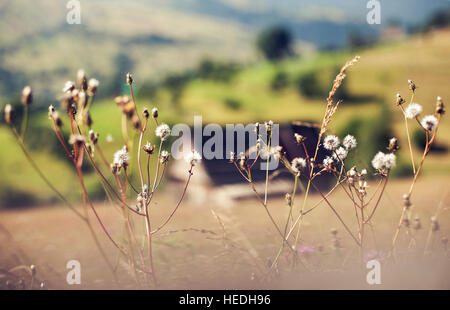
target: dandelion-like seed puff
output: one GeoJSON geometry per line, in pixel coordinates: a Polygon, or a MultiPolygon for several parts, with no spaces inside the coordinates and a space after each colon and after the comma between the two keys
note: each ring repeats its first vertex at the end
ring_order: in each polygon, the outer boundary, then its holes
{"type": "Polygon", "coordinates": [[[409,119],[413,119],[419,116],[422,112],[422,106],[416,103],[412,103],[406,107],[405,112],[405,117],[409,119]]]}
{"type": "Polygon", "coordinates": [[[340,142],[339,138],[335,135],[329,135],[325,137],[324,142],[324,147],[325,149],[333,151],[334,150],[339,146],[340,142]]]}
{"type": "Polygon", "coordinates": [[[428,131],[431,131],[435,129],[438,123],[438,119],[433,115],[427,115],[421,120],[421,124],[423,128],[424,128],[428,131]]]}
{"type": "Polygon", "coordinates": [[[165,140],[170,134],[170,127],[166,124],[160,124],[155,130],[155,134],[163,140],[165,140]]]}

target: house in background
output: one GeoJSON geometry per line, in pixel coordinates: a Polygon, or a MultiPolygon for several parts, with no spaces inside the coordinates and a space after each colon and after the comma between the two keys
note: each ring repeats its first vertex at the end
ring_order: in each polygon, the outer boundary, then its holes
{"type": "MultiPolygon", "coordinates": [[[[200,204],[210,203],[215,205],[230,206],[234,204],[239,200],[249,198],[255,198],[254,193],[249,184],[241,175],[234,166],[224,154],[224,159],[203,159],[194,169],[194,175],[192,178],[186,194],[186,199],[200,204]]],[[[305,145],[309,154],[313,156],[317,142],[319,130],[319,125],[308,123],[293,122],[279,125],[279,145],[282,146],[286,156],[289,161],[296,157],[307,157],[302,147],[297,144],[294,135],[296,133],[306,137],[305,145]]],[[[293,180],[292,174],[280,163],[276,170],[269,171],[271,177],[269,187],[269,195],[283,195],[292,192],[293,180]]],[[[189,164],[182,160],[176,160],[170,165],[169,176],[169,181],[181,184],[173,188],[180,188],[186,181],[188,174],[189,164]]],[[[262,195],[264,194],[266,171],[259,166],[266,161],[259,158],[252,170],[252,177],[255,182],[255,186],[258,192],[262,195]]],[[[324,188],[328,187],[330,179],[327,175],[321,175],[316,180],[317,185],[324,188]]],[[[318,161],[321,162],[326,155],[321,147],[318,156],[318,161]]],[[[211,137],[203,137],[202,146],[211,137]]],[[[246,141],[247,149],[249,146],[249,138],[246,134],[246,141]]],[[[225,128],[222,128],[224,138],[225,136],[225,128]]],[[[296,192],[301,192],[299,188],[296,192]]],[[[225,145],[223,148],[225,153],[225,145]]]]}

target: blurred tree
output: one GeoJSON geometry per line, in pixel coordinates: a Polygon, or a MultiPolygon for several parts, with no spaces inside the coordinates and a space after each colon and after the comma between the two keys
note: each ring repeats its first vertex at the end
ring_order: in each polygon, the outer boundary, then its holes
{"type": "Polygon", "coordinates": [[[290,55],[293,53],[292,48],[293,39],[291,33],[288,29],[283,26],[274,26],[262,31],[257,38],[256,45],[259,51],[263,54],[266,59],[271,60],[278,60],[290,55]]]}

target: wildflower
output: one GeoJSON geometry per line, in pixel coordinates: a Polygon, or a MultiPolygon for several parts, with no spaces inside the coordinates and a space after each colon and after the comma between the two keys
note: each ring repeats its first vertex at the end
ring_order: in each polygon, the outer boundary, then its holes
{"type": "Polygon", "coordinates": [[[347,149],[343,147],[339,147],[335,152],[333,155],[334,158],[340,161],[344,161],[346,158],[348,154],[348,150],[347,149]]]}
{"type": "Polygon", "coordinates": [[[323,165],[327,170],[331,170],[333,166],[334,162],[334,159],[332,157],[328,156],[323,160],[323,165]]]}
{"type": "Polygon", "coordinates": [[[325,149],[333,151],[334,150],[339,146],[340,142],[339,138],[337,136],[333,135],[329,135],[325,137],[324,142],[324,147],[325,149]]]}
{"type": "Polygon", "coordinates": [[[162,124],[158,126],[155,131],[156,135],[157,136],[161,138],[163,140],[165,140],[166,137],[170,135],[170,130],[169,126],[165,124],[162,124]]]}
{"type": "Polygon", "coordinates": [[[127,73],[126,76],[126,81],[127,85],[132,85],[133,81],[133,77],[132,77],[131,73],[127,73]]]}
{"type": "Polygon", "coordinates": [[[164,151],[161,151],[160,158],[160,163],[166,163],[168,160],[170,155],[166,150],[162,150],[164,151]]]}
{"type": "Polygon", "coordinates": [[[64,93],[71,92],[75,89],[75,86],[73,82],[71,81],[67,81],[65,84],[64,88],[62,90],[64,93]]]}
{"type": "Polygon", "coordinates": [[[422,112],[422,106],[416,103],[412,103],[406,107],[405,112],[405,117],[409,119],[413,119],[419,116],[422,112]]]}
{"type": "Polygon", "coordinates": [[[87,89],[87,80],[86,75],[83,69],[79,69],[81,70],[78,70],[77,75],[78,84],[79,84],[81,90],[86,91],[87,89]]]}
{"type": "Polygon", "coordinates": [[[90,96],[94,96],[96,93],[99,85],[99,81],[93,78],[88,81],[88,86],[87,91],[90,96]]]}
{"type": "Polygon", "coordinates": [[[13,105],[7,104],[6,105],[4,109],[4,114],[5,122],[10,125],[14,123],[15,119],[15,112],[12,106],[13,105]]]}
{"type": "Polygon", "coordinates": [[[417,87],[416,86],[413,82],[412,80],[408,80],[409,88],[411,90],[414,92],[417,87]]]}
{"type": "Polygon", "coordinates": [[[439,96],[437,97],[436,110],[436,114],[441,114],[441,115],[445,113],[444,103],[443,102],[441,97],[439,96]]]}
{"type": "Polygon", "coordinates": [[[143,146],[143,150],[150,155],[151,154],[154,152],[154,146],[150,144],[152,143],[148,142],[143,146]]]}
{"type": "Polygon", "coordinates": [[[403,105],[401,104],[405,103],[405,101],[400,94],[401,93],[397,93],[396,98],[396,104],[399,105],[403,105]]]}
{"type": "Polygon", "coordinates": [[[394,153],[385,154],[381,152],[378,152],[375,156],[372,161],[372,166],[377,170],[381,172],[386,172],[390,170],[395,166],[396,162],[396,157],[394,153]]]}
{"type": "Polygon", "coordinates": [[[343,142],[343,144],[347,150],[349,150],[353,149],[357,146],[357,142],[355,137],[351,135],[347,135],[344,139],[343,142]]]}
{"type": "Polygon", "coordinates": [[[191,166],[195,166],[201,159],[201,155],[196,151],[195,150],[187,154],[184,158],[186,162],[188,162],[191,166]]]}
{"type": "Polygon", "coordinates": [[[386,148],[392,152],[397,152],[395,151],[399,150],[399,147],[397,138],[394,137],[389,140],[389,146],[386,148]]]}
{"type": "Polygon", "coordinates": [[[422,127],[428,131],[431,131],[435,129],[438,123],[438,122],[437,118],[433,115],[428,115],[423,118],[421,122],[422,127]]]}
{"type": "Polygon", "coordinates": [[[24,105],[30,105],[32,102],[32,93],[31,88],[30,86],[26,86],[22,91],[21,103],[24,105]]]}
{"type": "Polygon", "coordinates": [[[151,112],[153,118],[156,119],[158,118],[158,109],[155,107],[154,107],[151,112]]]}
{"type": "Polygon", "coordinates": [[[123,147],[123,148],[115,153],[114,156],[113,164],[117,166],[119,168],[123,167],[125,168],[129,165],[130,157],[126,146],[123,147]]]}

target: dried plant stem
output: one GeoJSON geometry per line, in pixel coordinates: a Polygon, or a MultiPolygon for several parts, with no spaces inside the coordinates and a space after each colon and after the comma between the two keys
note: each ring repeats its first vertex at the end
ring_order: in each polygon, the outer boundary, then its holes
{"type": "MultiPolygon", "coordinates": [[[[408,144],[410,155],[410,157],[413,169],[413,173],[415,174],[416,172],[415,163],[413,155],[412,145],[410,137],[408,122],[408,120],[406,116],[406,114],[401,104],[400,107],[403,113],[405,124],[406,131],[408,144]]],[[[412,101],[414,97],[414,91],[412,94],[410,103],[412,103],[412,101]]]]}
{"type": "Polygon", "coordinates": [[[28,124],[29,112],[29,108],[27,104],[24,107],[24,111],[23,120],[21,124],[21,133],[20,137],[22,141],[24,141],[25,135],[27,128],[28,124]]]}
{"type": "Polygon", "coordinates": [[[47,178],[43,173],[38,166],[34,161],[28,151],[20,137],[15,128],[10,126],[11,129],[13,133],[16,137],[19,145],[22,150],[23,153],[33,168],[38,174],[40,177],[55,194],[64,202],[67,207],[71,210],[79,217],[84,221],[86,221],[86,220],[83,215],[80,214],[75,208],[53,185],[47,178]]]}
{"type": "MultiPolygon", "coordinates": [[[[438,130],[441,119],[441,114],[438,114],[438,122],[431,139],[429,139],[429,133],[430,132],[426,131],[426,143],[422,157],[417,170],[414,176],[407,195],[410,199],[413,192],[413,189],[422,168],[427,155],[429,152],[433,143],[435,140],[438,130]]],[[[392,247],[395,253],[396,240],[397,241],[404,217],[409,207],[405,205],[402,209],[402,211],[392,242],[392,247]]]]}

